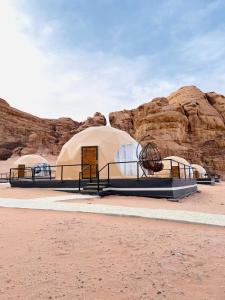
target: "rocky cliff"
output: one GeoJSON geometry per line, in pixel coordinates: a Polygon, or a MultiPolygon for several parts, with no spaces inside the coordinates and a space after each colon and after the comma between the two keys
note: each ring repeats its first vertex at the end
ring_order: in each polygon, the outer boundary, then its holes
{"type": "MultiPolygon", "coordinates": [[[[192,163],[199,163],[206,167],[209,171],[224,175],[225,171],[225,97],[214,92],[204,93],[194,86],[188,86],[181,88],[167,97],[157,98],[132,110],[126,110],[110,113],[109,117],[110,123],[113,127],[129,132],[132,136],[143,144],[149,141],[153,141],[158,145],[163,157],[170,155],[176,155],[184,157],[192,163]]],[[[61,149],[62,145],[75,134],[84,129],[90,126],[106,125],[106,119],[101,113],[97,113],[92,117],[83,122],[78,122],[69,118],[51,119],[45,119],[36,117],[13,108],[4,100],[0,98],[0,160],[5,159],[15,154],[20,155],[33,153],[57,155],[61,149]]]]}
{"type": "Polygon", "coordinates": [[[199,163],[206,167],[209,171],[224,175],[225,169],[225,97],[214,92],[208,93],[204,93],[194,86],[187,86],[181,88],[167,97],[157,98],[132,110],[126,110],[110,113],[109,119],[112,126],[129,132],[132,136],[143,144],[149,141],[154,141],[157,145],[161,152],[163,157],[170,155],[175,155],[184,157],[192,163],[199,163]]]}
{"type": "Polygon", "coordinates": [[[61,149],[62,145],[75,134],[84,129],[90,126],[95,126],[106,125],[106,119],[102,114],[98,113],[83,122],[76,122],[69,118],[65,118],[55,119],[56,120],[39,118],[27,113],[22,112],[12,107],[4,100],[0,98],[0,160],[4,160],[15,154],[20,155],[36,153],[57,155],[61,149]]]}

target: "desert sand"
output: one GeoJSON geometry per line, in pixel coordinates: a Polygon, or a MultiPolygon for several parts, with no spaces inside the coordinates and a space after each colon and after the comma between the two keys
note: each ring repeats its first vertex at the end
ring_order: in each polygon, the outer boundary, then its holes
{"type": "Polygon", "coordinates": [[[64,195],[68,195],[68,193],[66,192],[62,192],[54,191],[53,189],[43,188],[11,188],[9,184],[0,184],[0,198],[6,198],[27,199],[31,199],[44,197],[53,196],[64,195]]]}
{"type": "MultiPolygon", "coordinates": [[[[101,215],[21,209],[0,208],[0,299],[21,299],[25,300],[36,299],[77,299],[112,300],[161,299],[178,300],[182,299],[203,300],[213,299],[220,300],[225,299],[225,230],[221,227],[208,226],[150,220],[139,218],[116,217],[101,215]]],[[[75,200],[90,203],[100,203],[125,206],[189,210],[225,214],[225,183],[221,183],[214,186],[199,186],[199,192],[178,202],[170,202],[165,199],[114,196],[85,200],[75,200]]],[[[28,189],[12,188],[0,183],[0,198],[7,198],[28,199],[69,194],[46,189],[28,189]]]]}
{"type": "Polygon", "coordinates": [[[0,267],[0,299],[69,299],[171,299],[218,299],[224,299],[225,291],[225,232],[223,228],[158,221],[151,221],[143,219],[104,216],[85,214],[0,208],[0,236],[1,240],[0,251],[1,258],[0,267]]]}

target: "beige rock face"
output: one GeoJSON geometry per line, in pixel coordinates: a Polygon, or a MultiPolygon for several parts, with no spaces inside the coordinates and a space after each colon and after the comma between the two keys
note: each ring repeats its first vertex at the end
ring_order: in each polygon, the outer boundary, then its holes
{"type": "MultiPolygon", "coordinates": [[[[143,144],[149,141],[154,141],[158,146],[163,156],[176,155],[184,157],[192,163],[202,164],[207,170],[223,175],[225,174],[225,97],[214,92],[204,93],[194,86],[189,86],[181,88],[167,97],[161,98],[156,98],[149,102],[144,104],[133,110],[126,110],[110,113],[109,119],[112,126],[126,131],[143,144]]],[[[69,118],[62,118],[54,120],[39,118],[13,108],[4,100],[0,98],[0,159],[6,159],[13,155],[17,155],[30,154],[34,153],[48,155],[48,154],[57,155],[61,149],[62,145],[78,132],[90,126],[98,126],[106,125],[106,119],[101,113],[97,113],[92,117],[83,122],[76,122],[69,118]]]]}
{"type": "Polygon", "coordinates": [[[110,113],[109,119],[112,126],[129,132],[132,136],[143,144],[147,142],[152,141],[156,143],[164,157],[171,155],[176,155],[184,157],[192,163],[196,163],[201,164],[211,172],[215,172],[224,176],[225,168],[225,162],[224,158],[225,154],[225,97],[214,93],[204,93],[194,86],[187,86],[181,88],[166,98],[157,98],[134,109],[110,113]]]}
{"type": "Polygon", "coordinates": [[[37,153],[46,155],[48,154],[57,155],[64,143],[68,141],[74,134],[90,126],[99,126],[106,125],[106,120],[104,116],[99,113],[97,113],[92,117],[83,122],[76,122],[69,118],[62,118],[53,120],[40,118],[34,116],[20,111],[14,108],[10,107],[6,100],[0,99],[0,160],[6,159],[13,155],[20,155],[37,153]]]}

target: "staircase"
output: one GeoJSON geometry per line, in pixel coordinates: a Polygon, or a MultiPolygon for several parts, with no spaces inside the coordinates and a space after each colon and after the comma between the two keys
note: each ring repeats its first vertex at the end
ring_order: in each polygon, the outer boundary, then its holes
{"type": "Polygon", "coordinates": [[[81,194],[92,195],[98,195],[102,196],[106,193],[102,190],[107,187],[108,187],[108,182],[100,182],[99,187],[99,192],[98,189],[98,184],[99,183],[95,182],[90,183],[90,182],[85,185],[84,184],[82,191],[81,189],[81,194]]]}

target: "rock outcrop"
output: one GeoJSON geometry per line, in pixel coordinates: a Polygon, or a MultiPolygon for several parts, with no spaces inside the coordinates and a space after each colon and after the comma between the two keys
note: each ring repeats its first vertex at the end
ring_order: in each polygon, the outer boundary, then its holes
{"type": "Polygon", "coordinates": [[[0,98],[0,160],[4,160],[14,155],[20,155],[36,153],[57,155],[65,142],[66,142],[75,134],[90,126],[99,126],[106,125],[106,119],[102,114],[98,113],[83,122],[74,121],[70,118],[48,119],[39,118],[27,113],[22,112],[12,107],[4,100],[0,98]]]}
{"type": "Polygon", "coordinates": [[[197,163],[201,164],[209,170],[209,172],[224,175],[225,171],[225,97],[214,92],[208,93],[204,93],[194,86],[187,86],[181,88],[167,97],[161,98],[156,98],[149,102],[142,105],[135,109],[110,113],[109,119],[112,126],[125,131],[129,132],[132,136],[143,144],[147,142],[152,141],[156,143],[161,152],[163,157],[171,155],[175,155],[184,157],[192,163],[197,163]]]}
{"type": "MultiPolygon", "coordinates": [[[[113,127],[126,131],[143,144],[152,141],[156,143],[161,152],[163,157],[171,155],[176,155],[184,157],[192,163],[197,163],[202,165],[212,173],[217,173],[224,176],[225,172],[225,97],[214,92],[204,93],[194,86],[189,86],[181,88],[167,97],[157,98],[134,109],[110,113],[109,117],[110,123],[113,127]]],[[[0,160],[6,159],[14,155],[20,155],[36,153],[44,155],[52,154],[57,155],[64,143],[68,140],[75,134],[91,126],[99,126],[106,125],[106,119],[101,113],[97,113],[83,122],[78,122],[68,118],[61,118],[53,120],[40,118],[13,108],[4,100],[0,98],[0,160]]]]}

